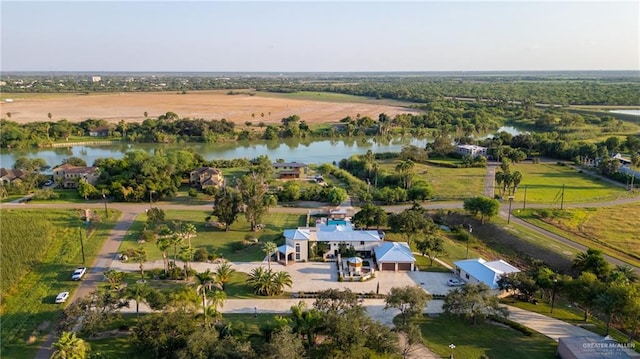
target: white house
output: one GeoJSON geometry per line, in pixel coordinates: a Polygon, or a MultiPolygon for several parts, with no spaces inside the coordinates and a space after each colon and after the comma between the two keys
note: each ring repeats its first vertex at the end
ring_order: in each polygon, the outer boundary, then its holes
{"type": "MultiPolygon", "coordinates": [[[[277,260],[287,265],[292,262],[309,261],[311,251],[324,252],[323,259],[332,261],[337,259],[341,247],[353,248],[356,253],[364,257],[375,256],[379,270],[413,270],[415,265],[415,259],[406,243],[383,241],[380,231],[374,230],[355,230],[348,219],[324,219],[317,222],[316,227],[299,227],[295,229],[284,229],[285,244],[278,247],[277,260]]],[[[342,213],[333,213],[340,218],[342,213]]]]}
{"type": "Polygon", "coordinates": [[[474,145],[458,145],[456,148],[456,152],[464,156],[469,156],[476,157],[481,155],[486,157],[487,155],[487,148],[485,147],[474,145]]]}
{"type": "Polygon", "coordinates": [[[468,283],[476,284],[480,283],[484,283],[492,289],[498,289],[498,281],[503,275],[513,273],[520,272],[520,270],[505,261],[501,260],[491,261],[489,262],[481,258],[469,259],[454,262],[455,272],[457,275],[468,283]]]}

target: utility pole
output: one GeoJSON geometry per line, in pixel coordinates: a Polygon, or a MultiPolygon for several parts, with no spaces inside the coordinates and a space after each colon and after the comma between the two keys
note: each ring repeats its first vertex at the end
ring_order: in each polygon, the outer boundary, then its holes
{"type": "Polygon", "coordinates": [[[108,213],[107,204],[106,196],[103,189],[102,193],[103,201],[104,201],[105,211],[105,221],[108,217],[108,213]]]}
{"type": "Polygon", "coordinates": [[[468,259],[469,249],[469,245],[471,237],[472,230],[472,226],[470,223],[468,226],[469,231],[469,235],[467,240],[466,251],[465,259],[468,259]]]}
{"type": "Polygon", "coordinates": [[[510,221],[512,207],[512,203],[514,198],[513,196],[510,196],[508,197],[509,201],[509,205],[508,216],[508,220],[507,222],[509,225],[510,221]]]}
{"type": "Polygon", "coordinates": [[[524,195],[523,210],[526,209],[526,199],[527,191],[527,187],[525,184],[524,189],[524,195]]]}
{"type": "Polygon", "coordinates": [[[564,197],[564,193],[565,187],[564,183],[562,187],[561,198],[561,205],[560,209],[562,210],[563,209],[564,197]]]}
{"type": "Polygon", "coordinates": [[[79,228],[79,238],[81,247],[82,255],[82,259],[83,267],[85,264],[85,253],[83,243],[82,234],[82,230],[83,229],[79,228]]]}

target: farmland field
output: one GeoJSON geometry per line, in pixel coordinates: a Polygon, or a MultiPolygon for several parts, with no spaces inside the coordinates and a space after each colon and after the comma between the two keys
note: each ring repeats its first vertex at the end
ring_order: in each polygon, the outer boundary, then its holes
{"type": "Polygon", "coordinates": [[[247,94],[227,95],[227,91],[193,91],[186,94],[177,94],[173,92],[139,93],[73,94],[6,94],[2,96],[12,98],[15,102],[2,104],[2,113],[11,112],[11,120],[21,122],[48,121],[47,113],[51,113],[54,121],[65,119],[74,122],[94,118],[102,119],[112,122],[123,120],[131,122],[142,122],[146,111],[149,117],[156,117],[169,111],[176,113],[181,117],[203,118],[208,120],[225,118],[238,124],[250,121],[255,123],[280,124],[280,119],[293,115],[298,115],[309,124],[336,122],[347,116],[354,117],[358,114],[375,118],[383,112],[392,117],[398,113],[415,112],[413,110],[396,105],[389,105],[354,96],[327,94],[326,98],[315,93],[312,100],[309,96],[300,98],[257,94],[253,96],[247,94]]]}
{"type": "MultiPolygon", "coordinates": [[[[88,238],[78,211],[74,210],[10,210],[2,209],[0,213],[0,232],[2,236],[2,251],[3,275],[6,266],[21,267],[19,278],[11,280],[16,284],[11,288],[7,287],[3,277],[2,302],[0,309],[1,339],[0,354],[1,358],[33,358],[37,349],[38,343],[51,328],[56,317],[60,315],[63,305],[54,304],[55,296],[62,291],[73,292],[79,283],[69,280],[73,269],[82,264],[82,256],[78,234],[82,233],[87,263],[92,263],[114,223],[113,221],[92,224],[88,238]],[[17,261],[4,257],[15,252],[15,247],[28,256],[35,256],[32,261],[17,261]],[[40,250],[28,250],[30,246],[41,246],[40,250]],[[41,227],[46,233],[38,232],[41,227]]],[[[114,220],[119,215],[111,215],[114,220]]]]}

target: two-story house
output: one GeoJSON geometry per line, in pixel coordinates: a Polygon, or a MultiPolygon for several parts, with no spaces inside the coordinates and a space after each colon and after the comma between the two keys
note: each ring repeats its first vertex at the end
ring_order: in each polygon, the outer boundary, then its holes
{"type": "Polygon", "coordinates": [[[64,164],[53,169],[54,180],[61,184],[62,188],[68,189],[77,188],[78,182],[82,179],[86,180],[90,185],[95,185],[99,176],[99,167],[81,167],[68,164],[64,164]]]}
{"type": "Polygon", "coordinates": [[[306,175],[307,165],[303,163],[293,162],[285,162],[279,163],[277,162],[272,164],[275,172],[275,177],[282,179],[297,179],[304,178],[306,175]]]}
{"type": "Polygon", "coordinates": [[[191,186],[197,187],[201,188],[214,187],[218,188],[224,186],[224,178],[221,170],[215,168],[209,167],[201,167],[197,168],[190,172],[190,182],[191,186]]]}

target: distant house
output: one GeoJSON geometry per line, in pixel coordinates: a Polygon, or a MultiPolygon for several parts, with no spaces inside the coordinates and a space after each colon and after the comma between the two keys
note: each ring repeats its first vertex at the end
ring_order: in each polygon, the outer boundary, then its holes
{"type": "Polygon", "coordinates": [[[485,147],[474,145],[458,145],[456,148],[456,153],[466,156],[476,157],[481,155],[486,157],[487,155],[487,148],[485,147]]]}
{"type": "Polygon", "coordinates": [[[302,178],[306,176],[306,170],[308,166],[304,163],[292,162],[276,163],[272,163],[274,168],[276,177],[282,179],[298,179],[302,178]]]}
{"type": "Polygon", "coordinates": [[[200,167],[190,172],[190,182],[191,186],[201,188],[214,187],[218,188],[224,186],[224,178],[222,174],[221,170],[215,168],[209,167],[200,167]]]}
{"type": "Polygon", "coordinates": [[[14,169],[0,168],[0,180],[4,186],[5,185],[11,184],[23,181],[25,177],[30,173],[24,170],[14,169]]]}
{"type": "Polygon", "coordinates": [[[92,137],[106,137],[109,135],[110,129],[108,126],[102,126],[89,130],[89,135],[92,137]]]}
{"type": "Polygon", "coordinates": [[[100,82],[101,80],[101,76],[93,76],[92,75],[91,80],[93,83],[100,82]]]}
{"type": "Polygon", "coordinates": [[[484,283],[492,289],[498,289],[498,281],[503,275],[520,272],[520,270],[503,260],[489,261],[489,262],[481,258],[469,259],[454,262],[455,272],[457,275],[468,283],[476,284],[480,283],[484,283]]]}
{"type": "Polygon", "coordinates": [[[99,176],[99,171],[98,167],[79,167],[68,164],[64,164],[53,169],[54,180],[62,185],[62,188],[68,189],[77,188],[78,186],[78,181],[82,179],[86,180],[90,185],[95,185],[99,176]]]}

